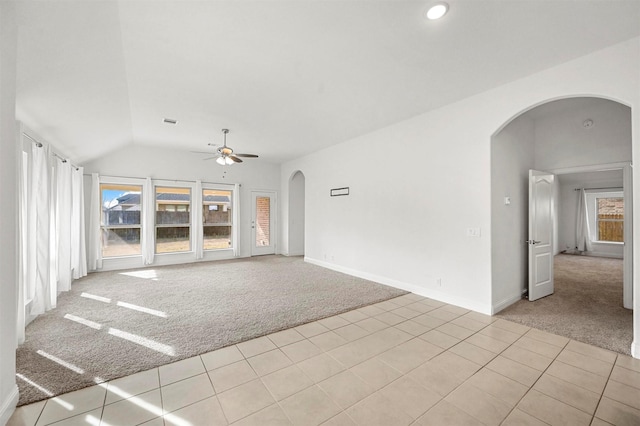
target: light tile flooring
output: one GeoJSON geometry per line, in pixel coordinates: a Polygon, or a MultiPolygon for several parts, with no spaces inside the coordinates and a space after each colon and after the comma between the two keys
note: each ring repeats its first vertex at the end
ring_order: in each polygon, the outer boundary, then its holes
{"type": "Polygon", "coordinates": [[[361,425],[366,426],[423,425],[640,425],[640,360],[635,359],[510,322],[483,315],[411,294],[394,299],[95,386],[18,408],[8,425],[146,425],[150,426],[227,425],[361,425]]]}

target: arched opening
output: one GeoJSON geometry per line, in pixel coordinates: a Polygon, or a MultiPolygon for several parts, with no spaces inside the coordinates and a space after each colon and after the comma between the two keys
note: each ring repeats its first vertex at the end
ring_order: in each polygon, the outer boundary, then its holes
{"type": "Polygon", "coordinates": [[[631,309],[632,305],[632,251],[631,166],[632,153],[631,108],[618,102],[597,97],[575,97],[550,101],[531,108],[510,120],[493,135],[491,142],[492,244],[492,298],[493,310],[512,320],[599,346],[629,354],[633,338],[633,322],[631,309]],[[549,241],[551,257],[550,266],[556,265],[555,293],[537,301],[521,300],[529,289],[530,242],[537,239],[530,235],[529,169],[547,172],[554,176],[551,216],[552,236],[549,241]],[[597,200],[601,192],[603,198],[624,199],[622,221],[614,225],[624,230],[624,241],[610,241],[620,238],[600,236],[598,229],[605,212],[598,213],[597,200]],[[615,290],[615,306],[607,313],[619,316],[609,325],[603,297],[615,290]],[[598,270],[598,258],[602,264],[612,265],[618,278],[598,270]],[[579,232],[581,216],[590,226],[584,236],[579,232]],[[582,274],[582,285],[567,292],[570,283],[576,284],[578,273],[582,274]],[[578,244],[586,238],[594,243],[588,250],[578,244]],[[589,208],[582,209],[577,202],[582,196],[589,208]],[[623,321],[625,326],[613,330],[614,324],[623,321]],[[574,318],[572,327],[561,322],[574,318]],[[610,344],[615,331],[618,343],[610,344]]]}
{"type": "Polygon", "coordinates": [[[288,255],[293,256],[300,256],[305,254],[305,175],[300,171],[296,171],[290,179],[289,186],[289,213],[288,217],[289,221],[288,226],[288,255]]]}

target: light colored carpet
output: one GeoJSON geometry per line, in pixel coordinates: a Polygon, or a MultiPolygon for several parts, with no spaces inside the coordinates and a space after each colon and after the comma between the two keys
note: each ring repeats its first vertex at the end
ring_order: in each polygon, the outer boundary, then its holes
{"type": "Polygon", "coordinates": [[[54,395],[60,394],[95,384],[95,380],[110,380],[226,346],[405,294],[400,290],[305,263],[301,257],[265,256],[254,258],[142,269],[129,271],[95,273],[75,282],[71,291],[60,295],[57,308],[38,317],[27,328],[27,340],[17,351],[17,371],[21,405],[50,397],[43,389],[54,395]]]}
{"type": "Polygon", "coordinates": [[[622,304],[623,286],[623,260],[617,259],[562,254],[555,256],[554,262],[555,293],[551,295],[533,302],[522,300],[497,314],[499,317],[620,353],[630,355],[630,348],[633,338],[632,311],[623,308],[622,304]]]}

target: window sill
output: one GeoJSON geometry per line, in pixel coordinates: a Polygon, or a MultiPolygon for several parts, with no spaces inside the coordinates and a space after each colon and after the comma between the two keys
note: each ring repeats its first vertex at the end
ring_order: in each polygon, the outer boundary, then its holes
{"type": "Polygon", "coordinates": [[[591,242],[595,244],[610,245],[624,245],[624,242],[620,242],[604,241],[593,241],[591,242]]]}

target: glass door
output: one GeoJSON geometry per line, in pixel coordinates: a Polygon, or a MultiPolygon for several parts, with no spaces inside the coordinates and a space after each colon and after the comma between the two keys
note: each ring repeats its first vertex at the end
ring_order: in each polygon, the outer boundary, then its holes
{"type": "Polygon", "coordinates": [[[252,256],[271,254],[275,254],[276,239],[277,239],[275,218],[276,216],[276,194],[271,192],[252,192],[252,256]]]}

